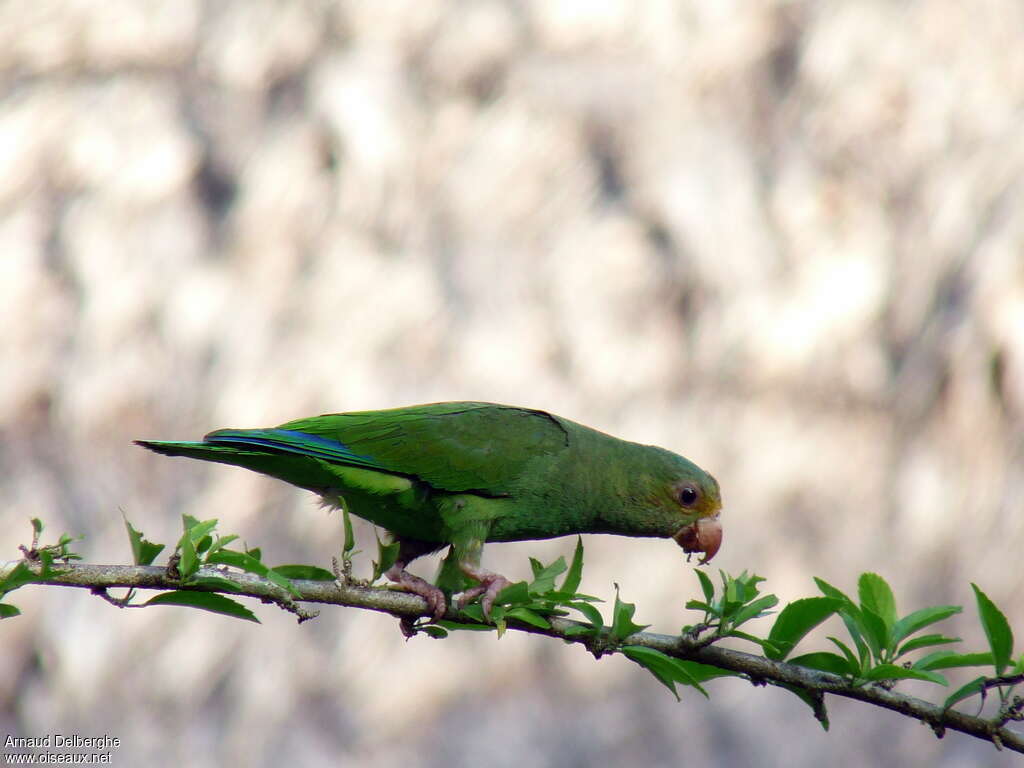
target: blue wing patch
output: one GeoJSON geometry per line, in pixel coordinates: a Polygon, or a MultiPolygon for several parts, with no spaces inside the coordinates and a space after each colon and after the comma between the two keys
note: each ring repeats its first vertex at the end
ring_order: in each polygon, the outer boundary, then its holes
{"type": "Polygon", "coordinates": [[[388,471],[390,470],[371,457],[353,452],[350,448],[341,442],[320,436],[293,430],[273,429],[234,430],[228,429],[211,432],[203,438],[205,442],[214,444],[227,443],[259,447],[318,458],[327,461],[388,471]]]}

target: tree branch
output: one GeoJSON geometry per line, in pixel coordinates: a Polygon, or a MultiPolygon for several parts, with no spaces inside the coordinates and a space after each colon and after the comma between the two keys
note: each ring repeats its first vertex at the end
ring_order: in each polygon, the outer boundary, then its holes
{"type": "MultiPolygon", "coordinates": [[[[940,738],[948,728],[991,742],[997,747],[1024,753],[1024,736],[983,718],[969,715],[873,684],[855,686],[839,676],[719,646],[699,643],[685,637],[639,632],[625,638],[621,644],[643,646],[683,660],[694,661],[739,673],[756,685],[769,684],[800,689],[816,697],[831,694],[872,704],[927,723],[940,738]]],[[[239,586],[238,592],[223,591],[227,595],[253,597],[298,614],[300,622],[311,615],[296,608],[295,601],[329,604],[374,610],[408,621],[427,614],[426,602],[417,596],[384,588],[325,581],[292,580],[299,596],[293,595],[268,580],[250,574],[230,571],[229,578],[239,586]]],[[[38,583],[91,589],[117,605],[122,602],[104,595],[107,588],[137,588],[161,590],[189,589],[170,575],[165,567],[147,566],[68,564],[53,564],[47,577],[38,583]]],[[[605,646],[590,635],[572,634],[572,628],[590,625],[552,616],[549,630],[508,619],[509,628],[583,644],[600,656],[605,646]]],[[[16,561],[0,567],[0,580],[20,562],[25,562],[35,577],[41,577],[43,566],[40,562],[16,561]]],[[[226,576],[226,571],[204,565],[197,576],[226,576]]],[[[465,622],[466,618],[450,608],[445,618],[465,622]]],[[[609,642],[607,650],[615,651],[616,645],[609,642]]]]}

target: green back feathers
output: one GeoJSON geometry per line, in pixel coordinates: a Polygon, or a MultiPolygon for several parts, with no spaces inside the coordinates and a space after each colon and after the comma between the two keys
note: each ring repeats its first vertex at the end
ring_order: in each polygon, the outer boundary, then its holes
{"type": "Polygon", "coordinates": [[[545,412],[484,403],[454,402],[387,410],[331,414],[292,421],[271,429],[219,430],[206,435],[203,442],[136,441],[143,446],[161,453],[237,465],[275,476],[306,488],[327,487],[336,479],[322,471],[320,461],[406,476],[447,492],[471,491],[488,496],[505,496],[530,461],[565,450],[569,437],[560,422],[545,412]]]}
{"type": "MultiPolygon", "coordinates": [[[[506,406],[468,402],[454,402],[387,410],[332,414],[280,424],[279,430],[289,430],[340,443],[351,453],[371,459],[372,463],[358,465],[417,478],[440,490],[452,492],[474,491],[489,495],[504,495],[531,460],[563,450],[568,444],[568,436],[559,422],[544,412],[506,406]]],[[[342,463],[356,463],[339,457],[342,463]]]]}

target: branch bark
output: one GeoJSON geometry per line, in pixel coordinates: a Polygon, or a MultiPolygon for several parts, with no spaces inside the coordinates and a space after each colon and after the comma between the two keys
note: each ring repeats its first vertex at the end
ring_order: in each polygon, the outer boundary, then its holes
{"type": "MultiPolygon", "coordinates": [[[[829,694],[865,702],[927,723],[940,738],[948,728],[993,743],[996,747],[1024,753],[1024,735],[980,717],[970,715],[876,685],[855,686],[838,676],[715,645],[699,645],[683,637],[640,631],[624,639],[621,644],[648,647],[680,659],[695,661],[740,673],[754,684],[768,684],[799,688],[815,696],[829,694]]],[[[336,582],[293,580],[300,596],[296,597],[267,580],[250,574],[231,571],[230,578],[240,586],[237,592],[224,591],[224,595],[253,597],[295,613],[295,601],[345,606],[373,610],[407,620],[422,616],[428,612],[425,601],[417,596],[380,587],[368,587],[336,582]]],[[[41,584],[84,588],[103,595],[108,588],[135,588],[161,590],[186,589],[162,567],[68,563],[52,565],[50,575],[41,584]]],[[[545,629],[509,620],[508,628],[582,644],[591,649],[599,646],[590,636],[566,634],[573,627],[586,626],[574,621],[555,617],[550,620],[551,628],[545,629]]],[[[204,565],[197,575],[224,576],[225,571],[204,565]]],[[[39,562],[22,561],[38,577],[43,569],[39,562]]],[[[0,567],[0,579],[7,574],[19,561],[0,567]]],[[[457,621],[466,620],[450,608],[445,618],[457,621]]]]}

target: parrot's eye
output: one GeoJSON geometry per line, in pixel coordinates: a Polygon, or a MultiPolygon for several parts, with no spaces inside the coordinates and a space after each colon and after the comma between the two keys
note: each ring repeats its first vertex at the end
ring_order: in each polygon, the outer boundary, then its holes
{"type": "Polygon", "coordinates": [[[697,489],[690,485],[686,485],[679,490],[678,497],[680,502],[683,506],[690,507],[695,504],[699,496],[697,489]]]}

